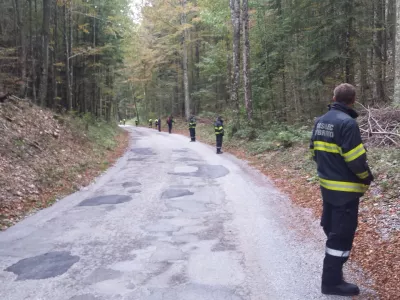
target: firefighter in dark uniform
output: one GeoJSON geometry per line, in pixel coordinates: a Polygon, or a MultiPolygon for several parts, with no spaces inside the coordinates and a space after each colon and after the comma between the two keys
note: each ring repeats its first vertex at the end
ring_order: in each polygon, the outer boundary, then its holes
{"type": "Polygon", "coordinates": [[[174,122],[175,124],[175,122],[172,115],[170,115],[167,120],[168,130],[170,135],[172,132],[172,127],[174,122]]]}
{"type": "Polygon", "coordinates": [[[161,118],[158,118],[158,124],[157,122],[158,130],[160,133],[161,131],[161,118]]]}
{"type": "Polygon", "coordinates": [[[155,121],[155,127],[157,130],[159,121],[157,118],[155,121]]]}
{"type": "Polygon", "coordinates": [[[355,102],[356,94],[355,88],[349,84],[341,84],[334,91],[333,103],[328,112],[316,121],[313,131],[310,146],[312,154],[317,166],[323,201],[323,213],[321,221],[321,225],[327,237],[325,257],[323,262],[322,283],[321,290],[323,294],[347,296],[359,295],[360,290],[356,285],[344,282],[342,268],[349,257],[358,222],[358,211],[360,199],[367,190],[369,186],[374,179],[367,162],[366,150],[362,142],[359,128],[355,119],[359,116],[352,108],[355,102]]]}
{"type": "Polygon", "coordinates": [[[221,116],[219,116],[214,124],[214,128],[216,137],[216,142],[217,154],[222,154],[223,152],[221,151],[224,133],[224,131],[223,120],[221,116]]]}
{"type": "Polygon", "coordinates": [[[191,116],[189,119],[189,129],[191,140],[191,142],[195,142],[196,140],[196,120],[194,116],[191,116]]]}

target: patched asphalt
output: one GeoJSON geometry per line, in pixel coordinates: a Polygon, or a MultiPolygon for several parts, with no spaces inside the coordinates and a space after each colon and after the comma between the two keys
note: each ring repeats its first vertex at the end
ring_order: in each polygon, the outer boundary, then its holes
{"type": "Polygon", "coordinates": [[[189,143],[189,138],[148,129],[125,126],[132,136],[130,148],[118,162],[90,186],[61,200],[51,207],[39,212],[0,234],[0,300],[220,300],[280,300],[337,299],[320,294],[320,280],[325,238],[316,221],[298,216],[310,214],[305,210],[293,207],[288,199],[275,189],[264,176],[229,154],[215,155],[215,148],[199,143],[189,143]]]}

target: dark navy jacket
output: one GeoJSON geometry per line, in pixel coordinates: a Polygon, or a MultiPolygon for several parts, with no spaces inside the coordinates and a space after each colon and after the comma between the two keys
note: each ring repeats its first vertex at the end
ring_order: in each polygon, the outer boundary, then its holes
{"type": "Polygon", "coordinates": [[[323,200],[335,205],[342,205],[359,198],[367,191],[368,187],[373,180],[373,177],[368,165],[367,160],[366,150],[362,142],[359,128],[355,119],[359,116],[354,110],[340,103],[335,103],[331,106],[331,110],[317,120],[314,127],[311,139],[310,147],[313,157],[317,164],[323,200]]]}

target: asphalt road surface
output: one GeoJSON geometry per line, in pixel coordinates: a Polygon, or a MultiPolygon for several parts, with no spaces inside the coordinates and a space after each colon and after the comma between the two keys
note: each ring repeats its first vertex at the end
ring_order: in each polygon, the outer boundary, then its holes
{"type": "Polygon", "coordinates": [[[187,137],[126,126],[133,136],[130,148],[118,163],[88,187],[62,200],[0,234],[0,300],[7,300],[140,300],[261,300],[328,299],[320,294],[320,274],[324,248],[322,232],[315,221],[308,227],[303,223],[298,223],[296,216],[307,214],[305,210],[293,208],[288,200],[273,187],[265,177],[229,154],[215,155],[215,148],[199,143],[190,143],[187,137]]]}

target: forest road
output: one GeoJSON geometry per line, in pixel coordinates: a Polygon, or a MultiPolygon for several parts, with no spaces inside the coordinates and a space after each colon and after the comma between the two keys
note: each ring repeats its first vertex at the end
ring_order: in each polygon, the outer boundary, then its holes
{"type": "Polygon", "coordinates": [[[324,249],[322,232],[315,221],[296,223],[296,217],[307,211],[292,207],[289,200],[273,187],[266,177],[229,154],[215,155],[215,148],[199,143],[189,143],[189,138],[148,129],[126,126],[132,137],[130,147],[122,158],[93,184],[59,201],[51,207],[41,211],[0,234],[0,300],[7,300],[245,300],[249,299],[272,300],[336,299],[320,295],[320,275],[324,249]],[[301,230],[306,222],[311,225],[301,230]]]}

